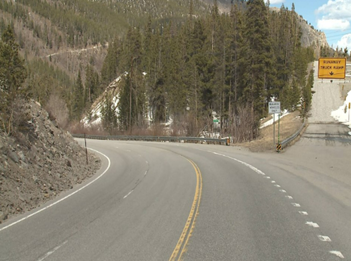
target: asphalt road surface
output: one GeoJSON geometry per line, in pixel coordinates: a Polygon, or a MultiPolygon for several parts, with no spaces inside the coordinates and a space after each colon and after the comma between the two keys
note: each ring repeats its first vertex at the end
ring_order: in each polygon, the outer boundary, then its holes
{"type": "Polygon", "coordinates": [[[316,82],[312,115],[307,129],[298,142],[281,153],[252,153],[240,147],[198,144],[104,141],[88,140],[88,147],[102,158],[102,168],[94,177],[39,208],[10,220],[0,225],[0,260],[28,261],[61,260],[161,260],[213,260],[292,261],[351,260],[351,143],[349,129],[330,118],[330,110],[338,108],[342,103],[335,91],[336,83],[316,82]]]}
{"type": "Polygon", "coordinates": [[[102,153],[103,165],[100,173],[80,186],[40,208],[41,212],[34,211],[10,220],[0,226],[0,260],[170,260],[251,260],[351,260],[351,208],[349,163],[344,160],[351,157],[349,144],[326,146],[324,142],[322,147],[342,148],[340,159],[333,164],[332,155],[313,145],[315,152],[303,149],[306,143],[303,138],[298,144],[283,153],[254,154],[236,147],[208,145],[138,142],[98,141],[88,140],[88,146],[102,153]]]}

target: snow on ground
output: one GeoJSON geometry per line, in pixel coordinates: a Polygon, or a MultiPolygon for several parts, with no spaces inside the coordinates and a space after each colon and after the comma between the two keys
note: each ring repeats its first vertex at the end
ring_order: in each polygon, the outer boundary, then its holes
{"type": "MultiPolygon", "coordinates": [[[[338,109],[331,112],[331,116],[333,117],[338,121],[350,127],[351,129],[351,108],[350,110],[351,102],[351,90],[348,94],[346,99],[343,105],[338,108],[338,109]]],[[[349,135],[351,135],[351,132],[349,132],[349,135]]]]}
{"type": "MultiPolygon", "coordinates": [[[[278,119],[279,115],[277,112],[276,114],[272,114],[273,118],[272,119],[267,121],[260,125],[260,129],[261,129],[273,124],[274,116],[275,118],[275,122],[277,122],[279,118],[278,119]]],[[[282,118],[287,115],[289,114],[289,112],[285,110],[285,111],[281,113],[280,118],[282,118]]]]}
{"type": "MultiPolygon", "coordinates": [[[[322,80],[318,78],[318,61],[316,61],[314,65],[314,86],[312,90],[314,91],[312,102],[311,112],[310,116],[308,120],[311,123],[326,123],[339,121],[351,128],[351,109],[349,109],[349,105],[351,102],[351,91],[349,92],[347,97],[345,101],[341,100],[340,89],[340,84],[347,83],[351,81],[349,79],[343,80],[335,80],[331,81],[327,79],[322,80]]],[[[272,119],[262,124],[260,128],[263,128],[272,124],[274,119],[272,119]]],[[[275,117],[276,121],[278,120],[277,114],[275,117]]],[[[287,115],[284,112],[283,116],[287,115]]],[[[349,133],[351,136],[351,131],[349,133]]]]}
{"type": "Polygon", "coordinates": [[[343,104],[343,100],[341,99],[340,90],[340,86],[341,80],[335,80],[331,81],[327,79],[322,79],[324,80],[318,78],[318,60],[314,64],[314,86],[312,90],[315,92],[312,98],[312,104],[310,114],[311,114],[308,119],[309,123],[331,123],[337,121],[331,116],[331,112],[339,108],[340,105],[343,104]]]}
{"type": "MultiPolygon", "coordinates": [[[[309,123],[322,123],[335,122],[339,121],[347,125],[351,128],[350,120],[349,115],[351,113],[348,106],[351,101],[351,91],[349,92],[345,102],[341,97],[340,88],[341,84],[349,83],[351,79],[334,80],[322,79],[324,80],[318,78],[318,61],[316,61],[314,65],[315,74],[313,91],[315,92],[313,95],[312,102],[311,115],[309,118],[309,123]]],[[[351,132],[348,133],[351,135],[351,132]]]]}

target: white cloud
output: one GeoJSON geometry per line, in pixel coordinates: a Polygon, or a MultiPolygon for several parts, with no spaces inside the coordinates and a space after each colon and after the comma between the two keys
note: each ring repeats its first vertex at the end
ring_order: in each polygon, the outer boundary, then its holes
{"type": "Polygon", "coordinates": [[[351,15],[351,0],[329,0],[327,3],[321,6],[316,10],[316,14],[323,16],[318,19],[317,25],[318,29],[323,30],[345,30],[350,27],[351,15]]]}
{"type": "Polygon", "coordinates": [[[340,41],[338,41],[337,46],[344,49],[346,46],[347,48],[350,53],[351,47],[351,34],[348,34],[343,36],[342,37],[340,41]]]}
{"type": "Polygon", "coordinates": [[[342,19],[321,19],[317,21],[317,28],[321,30],[340,30],[342,31],[347,29],[350,27],[350,23],[348,20],[342,19]]]}
{"type": "MultiPolygon", "coordinates": [[[[270,0],[270,4],[278,4],[283,3],[286,1],[284,0],[270,0]]],[[[267,3],[267,0],[265,0],[265,3],[267,3]]]]}
{"type": "Polygon", "coordinates": [[[323,19],[345,19],[350,20],[351,18],[351,0],[329,0],[328,2],[317,9],[316,12],[318,14],[323,14],[323,19]]]}

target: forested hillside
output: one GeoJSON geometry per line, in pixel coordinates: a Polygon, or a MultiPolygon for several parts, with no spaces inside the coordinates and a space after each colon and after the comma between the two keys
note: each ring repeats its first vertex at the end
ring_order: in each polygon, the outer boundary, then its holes
{"type": "MultiPolygon", "coordinates": [[[[94,86],[99,86],[98,93],[91,93],[89,100],[94,100],[108,85],[101,85],[98,79],[106,53],[108,44],[116,37],[123,37],[130,26],[137,27],[142,27],[146,24],[148,17],[152,17],[156,27],[171,21],[179,25],[186,20],[189,12],[189,5],[188,0],[171,1],[155,0],[133,1],[128,0],[110,1],[92,1],[86,0],[52,1],[30,0],[15,1],[11,0],[0,0],[0,35],[4,32],[9,24],[12,27],[20,47],[19,51],[25,59],[28,70],[28,78],[25,84],[30,87],[33,97],[50,111],[56,108],[64,108],[63,112],[57,116],[61,126],[65,126],[73,120],[78,119],[76,104],[74,104],[76,83],[80,72],[81,80],[85,81],[86,72],[95,79],[94,86]]],[[[208,8],[202,1],[196,0],[194,4],[194,15],[198,16],[207,12],[208,8]]]]}
{"type": "Polygon", "coordinates": [[[237,140],[253,139],[258,135],[259,119],[267,115],[267,103],[273,97],[281,101],[283,108],[294,110],[303,98],[303,114],[310,102],[310,92],[304,90],[311,87],[307,82],[307,66],[314,58],[314,49],[301,47],[301,32],[296,19],[297,14],[284,8],[272,13],[262,1],[252,1],[233,4],[229,14],[220,14],[216,3],[212,8],[209,14],[197,19],[191,15],[181,27],[171,22],[163,27],[153,27],[151,19],[145,28],[130,28],[125,37],[116,39],[109,47],[101,74],[102,79],[110,82],[123,73],[128,72],[120,86],[118,107],[107,106],[118,113],[118,120],[114,122],[115,129],[126,131],[133,129],[147,128],[149,118],[154,125],[173,119],[173,129],[179,131],[175,134],[197,135],[201,130],[213,131],[213,112],[218,114],[221,133],[233,135],[237,140]]]}
{"type": "Polygon", "coordinates": [[[32,0],[0,0],[0,33],[5,32],[8,25],[14,30],[20,53],[24,57],[28,75],[22,89],[26,89],[30,96],[44,105],[61,126],[67,127],[85,115],[93,118],[89,108],[112,81],[121,76],[117,105],[108,100],[104,110],[103,124],[111,132],[143,129],[172,119],[175,134],[196,135],[202,130],[213,131],[213,112],[218,113],[220,133],[234,135],[238,140],[253,139],[258,133],[259,119],[266,115],[267,102],[273,97],[280,100],[284,108],[294,110],[303,98],[304,110],[308,109],[309,96],[305,89],[311,88],[306,81],[307,63],[315,59],[313,49],[301,47],[302,32],[293,5],[290,11],[283,6],[280,10],[270,10],[262,0],[250,1],[237,0],[231,1],[219,1],[231,9],[228,13],[222,13],[216,0],[209,6],[208,1],[194,0],[146,0],[142,1],[120,0],[69,0],[52,1],[32,0]]]}

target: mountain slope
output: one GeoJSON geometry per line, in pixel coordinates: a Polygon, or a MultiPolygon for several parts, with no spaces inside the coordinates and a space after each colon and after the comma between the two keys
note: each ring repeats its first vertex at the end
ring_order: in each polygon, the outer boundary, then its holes
{"type": "Polygon", "coordinates": [[[27,130],[16,133],[16,137],[7,136],[0,132],[0,223],[14,215],[30,210],[53,198],[64,190],[69,190],[76,184],[82,183],[85,179],[94,175],[100,166],[100,160],[94,155],[89,153],[89,164],[87,164],[85,151],[73,138],[69,133],[59,128],[55,122],[50,121],[49,114],[38,104],[32,101],[22,106],[22,111],[26,113],[28,120],[27,130]]]}

